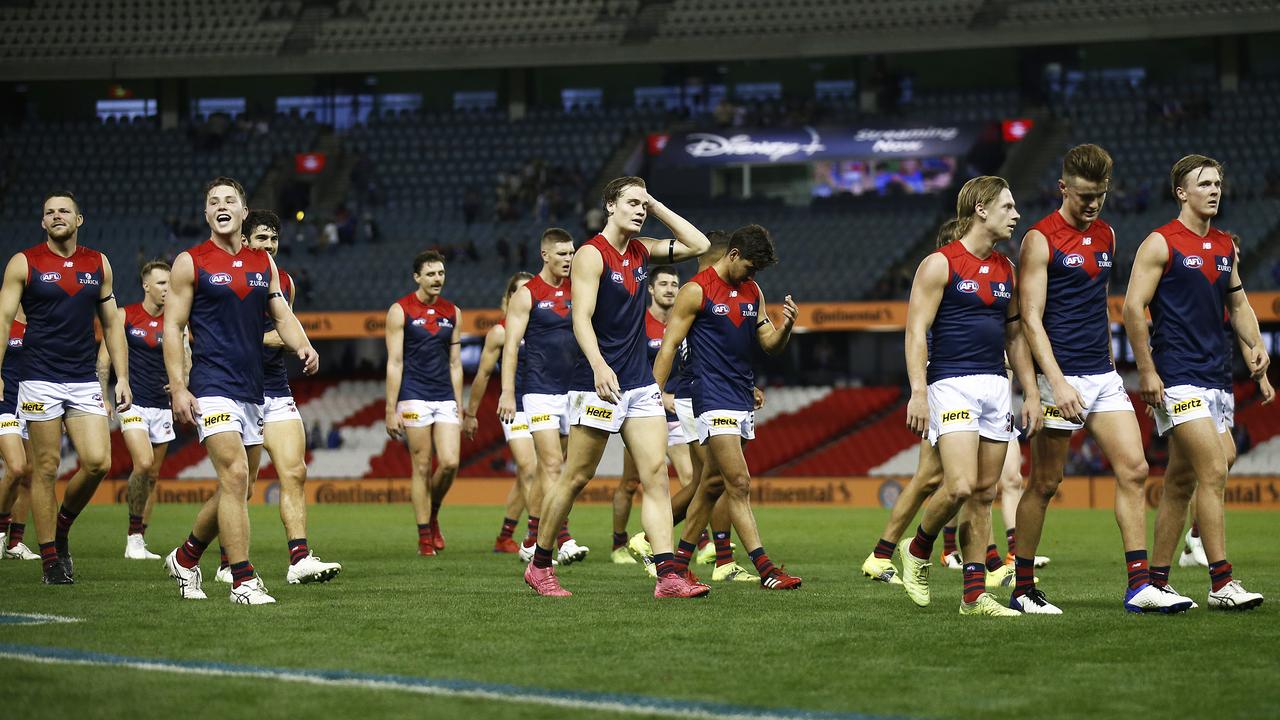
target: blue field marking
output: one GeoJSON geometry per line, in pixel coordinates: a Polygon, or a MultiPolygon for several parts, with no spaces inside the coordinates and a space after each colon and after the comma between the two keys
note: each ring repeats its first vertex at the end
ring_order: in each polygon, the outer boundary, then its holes
{"type": "Polygon", "coordinates": [[[0,612],[0,625],[29,625],[63,623],[73,623],[82,621],[78,618],[43,614],[0,612]]]}
{"type": "Polygon", "coordinates": [[[266,667],[210,662],[139,658],[67,648],[32,646],[0,643],[0,658],[49,664],[128,668],[137,670],[296,682],[327,686],[393,690],[440,696],[448,696],[602,712],[641,714],[712,720],[891,720],[888,716],[745,706],[708,702],[636,695],[556,690],[481,682],[355,672],[343,670],[316,670],[266,667]]]}

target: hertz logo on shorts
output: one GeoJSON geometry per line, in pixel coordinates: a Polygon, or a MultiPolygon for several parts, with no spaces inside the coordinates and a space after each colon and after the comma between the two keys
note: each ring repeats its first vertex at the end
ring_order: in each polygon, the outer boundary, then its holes
{"type": "Polygon", "coordinates": [[[16,428],[20,426],[19,420],[5,420],[0,422],[0,429],[16,428]]]}
{"type": "Polygon", "coordinates": [[[405,420],[415,421],[420,419],[420,414],[415,412],[405,412],[401,414],[402,419],[405,420]]]}
{"type": "Polygon", "coordinates": [[[552,415],[550,414],[541,414],[530,417],[530,423],[533,424],[539,423],[543,423],[551,421],[552,415]]]}
{"type": "Polygon", "coordinates": [[[521,432],[529,430],[529,425],[527,424],[512,425],[510,429],[513,432],[521,432]]]}
{"type": "Polygon", "coordinates": [[[46,413],[46,404],[42,402],[24,402],[20,404],[22,412],[29,413],[46,413]]]}
{"type": "Polygon", "coordinates": [[[1177,402],[1172,405],[1172,414],[1180,416],[1199,409],[1203,407],[1203,401],[1199,397],[1177,402]]]}
{"type": "Polygon", "coordinates": [[[232,414],[224,412],[204,416],[202,421],[205,428],[209,428],[218,425],[231,422],[232,420],[232,414]]]}
{"type": "Polygon", "coordinates": [[[1047,405],[1043,407],[1043,416],[1047,419],[1062,419],[1063,417],[1061,411],[1055,406],[1047,405]]]}
{"type": "Polygon", "coordinates": [[[611,420],[613,416],[613,409],[605,408],[587,405],[585,409],[586,415],[599,419],[606,420],[611,420]]]}
{"type": "Polygon", "coordinates": [[[143,418],[139,416],[129,416],[122,418],[122,424],[143,423],[143,418]]]}
{"type": "Polygon", "coordinates": [[[972,420],[972,415],[969,409],[945,411],[941,414],[941,421],[943,425],[962,422],[968,422],[972,420]]]}
{"type": "Polygon", "coordinates": [[[729,417],[716,417],[711,419],[711,423],[713,427],[724,427],[737,428],[739,424],[737,419],[729,417]]]}

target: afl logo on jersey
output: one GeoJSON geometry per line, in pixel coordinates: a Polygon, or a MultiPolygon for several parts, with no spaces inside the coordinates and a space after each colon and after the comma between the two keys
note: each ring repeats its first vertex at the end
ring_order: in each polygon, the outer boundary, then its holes
{"type": "Polygon", "coordinates": [[[552,309],[554,306],[554,301],[546,300],[538,302],[537,309],[552,309]]]}
{"type": "Polygon", "coordinates": [[[610,279],[614,282],[620,284],[624,284],[624,278],[621,272],[613,271],[610,276],[610,279]]]}
{"type": "Polygon", "coordinates": [[[230,284],[232,281],[232,276],[228,273],[220,272],[211,275],[209,278],[209,282],[214,285],[223,286],[230,284]]]}
{"type": "Polygon", "coordinates": [[[140,328],[132,328],[129,330],[129,334],[135,337],[143,338],[147,337],[147,331],[140,328]]]}
{"type": "Polygon", "coordinates": [[[717,303],[712,308],[712,313],[716,315],[723,316],[727,315],[729,312],[729,308],[727,304],[717,303]]]}
{"type": "Polygon", "coordinates": [[[1188,256],[1183,259],[1183,264],[1186,268],[1193,269],[1198,269],[1202,267],[1204,263],[1202,258],[1198,256],[1188,256]]]}
{"type": "Polygon", "coordinates": [[[40,281],[47,283],[55,283],[61,281],[61,274],[55,271],[43,273],[40,277],[40,281]]]}
{"type": "Polygon", "coordinates": [[[960,292],[968,294],[972,294],[977,292],[979,288],[978,282],[976,280],[968,279],[963,279],[956,284],[955,288],[960,292]]]}
{"type": "Polygon", "coordinates": [[[662,338],[655,338],[648,341],[648,346],[653,349],[660,349],[662,344],[662,338]]]}
{"type": "Polygon", "coordinates": [[[10,338],[8,341],[8,346],[11,348],[19,348],[23,347],[23,342],[24,342],[22,338],[10,338]]]}
{"type": "Polygon", "coordinates": [[[1068,268],[1081,267],[1084,263],[1084,257],[1079,254],[1073,253],[1065,256],[1063,259],[1063,265],[1068,268]]]}
{"type": "Polygon", "coordinates": [[[420,327],[426,324],[428,319],[420,317],[418,318],[414,318],[410,325],[420,327]]]}

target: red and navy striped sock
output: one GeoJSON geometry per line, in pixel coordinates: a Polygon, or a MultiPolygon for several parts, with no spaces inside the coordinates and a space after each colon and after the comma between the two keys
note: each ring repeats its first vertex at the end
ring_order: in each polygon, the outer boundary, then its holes
{"type": "Polygon", "coordinates": [[[726,565],[734,562],[733,557],[732,545],[730,539],[730,533],[726,531],[722,532],[717,531],[712,533],[712,539],[716,549],[716,567],[726,565]]]}
{"type": "Polygon", "coordinates": [[[306,538],[305,537],[287,541],[290,555],[290,566],[295,565],[310,554],[306,538]]]}
{"type": "Polygon", "coordinates": [[[1200,531],[1198,523],[1192,523],[1190,530],[1191,537],[1198,538],[1200,537],[1200,531]]]}
{"type": "Polygon", "coordinates": [[[924,530],[922,525],[917,527],[917,532],[909,546],[909,551],[915,558],[926,560],[930,558],[937,537],[936,533],[932,534],[928,533],[924,530]]]}
{"type": "Polygon", "coordinates": [[[518,520],[513,518],[504,518],[503,521],[499,537],[501,539],[511,539],[518,523],[518,520]]]}
{"type": "Polygon", "coordinates": [[[1034,564],[1034,558],[1029,559],[1019,556],[1015,556],[1015,587],[1012,594],[1015,598],[1026,594],[1035,587],[1034,564]]]}
{"type": "Polygon", "coordinates": [[[944,547],[943,552],[944,556],[949,555],[958,551],[957,542],[957,528],[953,526],[945,526],[943,530],[944,547]]]}
{"type": "Polygon", "coordinates": [[[532,562],[533,566],[537,568],[543,569],[552,567],[553,554],[551,549],[543,548],[540,544],[535,546],[532,562]]]}
{"type": "Polygon", "coordinates": [[[774,571],[775,567],[762,546],[750,552],[749,555],[758,573],[761,578],[766,578],[774,571]]]}
{"type": "Polygon", "coordinates": [[[567,543],[573,540],[568,528],[567,519],[562,525],[557,536],[557,544],[562,546],[567,543]]]}
{"type": "Polygon", "coordinates": [[[128,535],[139,535],[143,533],[142,517],[138,515],[129,514],[129,526],[128,535]]]}
{"type": "Polygon", "coordinates": [[[540,517],[529,515],[527,521],[527,531],[525,543],[526,546],[532,542],[536,542],[538,534],[540,521],[540,517]]]}
{"type": "Polygon", "coordinates": [[[687,572],[693,554],[697,549],[696,544],[681,539],[674,554],[674,561],[677,566],[678,571],[682,573],[687,572]]]}
{"type": "Polygon", "coordinates": [[[432,542],[431,527],[433,526],[429,523],[417,523],[418,536],[420,545],[432,542]]]}
{"type": "Polygon", "coordinates": [[[250,562],[247,560],[231,565],[230,568],[232,573],[233,583],[233,588],[239,586],[254,577],[254,569],[250,562]]]}
{"type": "Polygon", "coordinates": [[[59,509],[55,534],[55,545],[60,555],[64,556],[68,554],[68,539],[69,531],[78,515],[78,513],[70,511],[63,505],[59,509]]]}
{"type": "Polygon", "coordinates": [[[59,560],[55,543],[51,542],[49,543],[40,543],[39,546],[43,569],[47,572],[53,567],[59,565],[59,560]]]}
{"type": "Polygon", "coordinates": [[[11,523],[11,513],[0,513],[0,535],[6,534],[7,530],[11,523]]]}
{"type": "Polygon", "coordinates": [[[23,542],[25,534],[25,524],[15,522],[9,524],[9,529],[6,544],[8,548],[12,548],[19,543],[23,542]]]}
{"type": "Polygon", "coordinates": [[[614,532],[612,540],[612,549],[616,550],[627,545],[628,537],[626,531],[622,532],[614,532]]]}
{"type": "Polygon", "coordinates": [[[710,537],[708,532],[705,529],[700,536],[696,547],[700,550],[710,543],[710,537]]]}
{"type": "Polygon", "coordinates": [[[1212,591],[1216,592],[1231,582],[1232,582],[1232,565],[1224,559],[1219,561],[1210,563],[1209,570],[1212,591]]]}
{"type": "Polygon", "coordinates": [[[1125,556],[1126,566],[1128,574],[1128,590],[1136,590],[1150,583],[1150,570],[1148,564],[1147,550],[1126,551],[1125,556]]]}
{"type": "Polygon", "coordinates": [[[197,566],[204,551],[206,550],[208,543],[202,541],[193,534],[189,534],[189,537],[179,549],[176,555],[176,560],[179,565],[185,568],[189,569],[197,566]]]}
{"type": "Polygon", "coordinates": [[[1170,570],[1170,566],[1149,566],[1149,576],[1151,584],[1160,588],[1168,586],[1170,570]]]}
{"type": "Polygon", "coordinates": [[[896,546],[892,541],[881,538],[878,542],[873,551],[873,557],[880,559],[891,559],[896,546]]]}
{"type": "Polygon", "coordinates": [[[1007,550],[1008,554],[1012,555],[1016,555],[1016,537],[1015,528],[1011,527],[1006,529],[1005,538],[1006,536],[1007,550]]]}
{"type": "Polygon", "coordinates": [[[653,558],[657,569],[657,573],[659,577],[664,577],[678,574],[678,569],[674,559],[673,553],[655,553],[653,558]]]}
{"type": "Polygon", "coordinates": [[[219,564],[219,570],[229,567],[230,564],[226,548],[220,544],[219,555],[220,555],[219,564]]]}
{"type": "Polygon", "coordinates": [[[993,572],[999,569],[1003,563],[1002,558],[998,551],[998,547],[994,544],[991,544],[987,547],[985,565],[988,572],[993,572]]]}
{"type": "Polygon", "coordinates": [[[985,591],[985,577],[986,569],[982,563],[966,563],[963,567],[964,582],[963,587],[963,602],[970,604],[976,602],[985,591]]]}

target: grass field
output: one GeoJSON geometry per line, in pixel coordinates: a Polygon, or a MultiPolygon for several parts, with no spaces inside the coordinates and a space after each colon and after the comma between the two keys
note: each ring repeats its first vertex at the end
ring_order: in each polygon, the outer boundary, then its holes
{"type": "MultiPolygon", "coordinates": [[[[1052,510],[1042,553],[1054,559],[1040,574],[1041,585],[1066,613],[1063,617],[962,618],[957,615],[960,573],[934,568],[934,605],[919,610],[897,589],[864,580],[857,571],[886,517],[882,510],[758,509],[770,555],[806,581],[801,591],[762,592],[755,584],[719,585],[702,601],[655,601],[651,581],[636,567],[608,563],[608,508],[588,505],[574,512],[574,534],[595,549],[587,561],[560,574],[575,598],[540,599],[522,584],[517,560],[488,552],[501,520],[498,508],[449,507],[441,517],[450,548],[434,559],[415,557],[416,536],[408,507],[322,505],[311,509],[311,546],[322,557],[344,563],[345,573],[328,585],[287,586],[284,534],[272,507],[254,508],[253,561],[280,604],[256,608],[233,607],[212,577],[216,548],[205,555],[207,602],[181,602],[159,563],[122,560],[126,519],[123,507],[91,507],[71,533],[78,581],[74,587],[42,587],[37,562],[0,561],[0,612],[50,613],[83,619],[75,624],[0,625],[0,645],[64,648],[130,657],[379,674],[509,685],[522,688],[636,695],[734,706],[704,716],[751,717],[747,708],[925,718],[992,716],[1051,718],[1099,717],[1258,718],[1280,715],[1280,628],[1272,603],[1280,601],[1280,565],[1275,560],[1275,515],[1237,512],[1229,517],[1231,558],[1246,586],[1272,598],[1260,610],[1242,614],[1214,614],[1202,608],[1183,616],[1133,616],[1120,609],[1125,577],[1115,523],[1106,511],[1052,510]]],[[[233,716],[548,718],[641,717],[592,707],[540,705],[514,700],[442,697],[384,688],[326,686],[241,677],[209,677],[118,666],[49,664],[6,658],[0,691],[8,715],[20,718],[233,716]]],[[[147,536],[152,549],[163,554],[186,535],[195,507],[159,506],[147,536]]],[[[1174,567],[1173,584],[1204,606],[1207,572],[1174,567]]]]}

